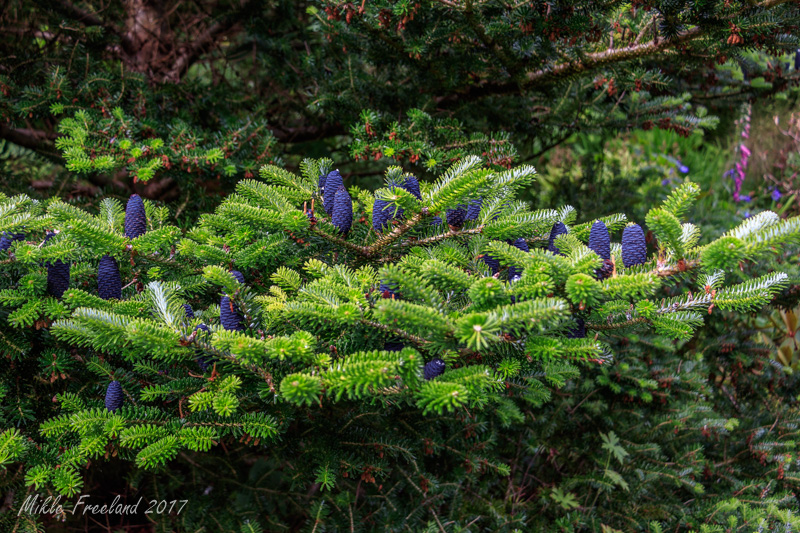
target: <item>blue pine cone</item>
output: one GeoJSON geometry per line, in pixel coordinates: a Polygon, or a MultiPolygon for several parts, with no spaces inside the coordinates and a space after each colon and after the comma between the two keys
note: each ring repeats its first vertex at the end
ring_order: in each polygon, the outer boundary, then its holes
{"type": "MultiPolygon", "coordinates": [[[[530,251],[529,246],[524,238],[519,238],[513,241],[509,240],[507,243],[527,253],[531,252],[530,251]]],[[[518,277],[522,275],[522,270],[513,265],[509,267],[508,276],[509,280],[513,280],[518,277]]]]}
{"type": "Polygon", "coordinates": [[[244,284],[245,283],[245,279],[243,275],[240,271],[236,270],[231,270],[230,272],[234,277],[240,284],[244,284]]]}
{"type": "Polygon", "coordinates": [[[332,219],[333,225],[337,227],[340,234],[345,235],[349,232],[352,226],[353,214],[353,209],[352,200],[348,192],[344,186],[340,186],[337,191],[334,200],[332,219]]]}
{"type": "Polygon", "coordinates": [[[583,318],[576,318],[576,327],[568,330],[566,336],[571,339],[578,338],[586,338],[586,333],[585,322],[583,318]]]}
{"type": "Polygon", "coordinates": [[[430,225],[433,226],[443,225],[443,220],[439,216],[435,216],[431,221],[430,225]]]}
{"type": "MultiPolygon", "coordinates": [[[[391,221],[397,219],[402,219],[404,216],[404,209],[392,206],[390,202],[376,198],[373,205],[372,218],[373,216],[373,227],[377,232],[381,233],[386,229],[391,227],[391,221]]],[[[389,183],[388,187],[392,189],[397,186],[393,181],[389,183]]]]}
{"type": "Polygon", "coordinates": [[[448,209],[446,213],[446,217],[448,225],[454,230],[460,229],[464,224],[466,215],[466,211],[462,205],[460,205],[455,209],[448,209]]]}
{"type": "Polygon", "coordinates": [[[187,318],[191,319],[195,318],[195,316],[192,307],[188,304],[182,304],[182,309],[183,307],[186,317],[187,318]]]}
{"type": "Polygon", "coordinates": [[[423,372],[425,380],[430,380],[435,378],[443,374],[446,368],[446,364],[441,358],[436,358],[425,364],[423,372]]]}
{"type": "Polygon", "coordinates": [[[376,198],[373,205],[372,216],[372,225],[376,232],[381,233],[385,229],[391,225],[391,220],[394,209],[390,207],[388,202],[376,198]]]}
{"type": "Polygon", "coordinates": [[[465,220],[476,220],[479,218],[482,206],[482,198],[470,200],[466,212],[465,220]]]}
{"type": "MultiPolygon", "coordinates": [[[[206,372],[213,362],[213,357],[206,355],[202,350],[198,348],[195,352],[195,359],[198,365],[202,372],[206,372]]],[[[207,333],[210,331],[207,325],[201,324],[195,327],[195,332],[199,330],[207,333]]]]}
{"type": "Polygon", "coordinates": [[[70,278],[70,262],[65,263],[57,259],[54,263],[47,263],[47,293],[59,299],[63,296],[64,292],[69,288],[70,278]]]}
{"type": "Polygon", "coordinates": [[[98,289],[98,296],[105,300],[122,298],[122,288],[121,277],[119,267],[115,258],[105,254],[100,260],[98,268],[98,275],[97,279],[98,289]]]}
{"type": "Polygon", "coordinates": [[[340,187],[343,187],[343,179],[338,170],[332,170],[327,176],[324,182],[323,207],[328,215],[332,215],[334,210],[335,197],[340,187]]]}
{"type": "Polygon", "coordinates": [[[500,264],[498,259],[494,257],[487,253],[485,253],[482,257],[483,262],[491,269],[493,274],[497,274],[500,269],[500,264]]]}
{"type": "Polygon", "coordinates": [[[643,229],[637,224],[631,224],[623,229],[622,240],[622,259],[625,267],[630,267],[635,265],[644,264],[647,260],[647,254],[645,236],[643,229]]]}
{"type": "Polygon", "coordinates": [[[401,187],[407,191],[420,201],[421,199],[421,192],[419,182],[416,177],[408,176],[404,182],[401,187]]]}
{"type": "Polygon", "coordinates": [[[233,304],[228,296],[224,296],[221,298],[220,309],[220,322],[225,330],[234,331],[243,331],[244,329],[241,316],[237,305],[233,304]]]}
{"type": "Polygon", "coordinates": [[[122,406],[124,402],[124,396],[121,383],[115,380],[110,382],[107,388],[105,398],[105,406],[108,411],[114,412],[122,406]]]}
{"type": "Polygon", "coordinates": [[[548,245],[548,250],[553,253],[557,255],[563,255],[555,244],[555,240],[558,236],[563,235],[568,233],[567,228],[563,222],[559,221],[554,224],[552,228],[549,236],[548,245]]]}
{"type": "Polygon", "coordinates": [[[601,221],[597,219],[592,226],[590,232],[588,247],[594,251],[599,257],[605,260],[610,260],[610,236],[606,225],[601,221]]]}
{"type": "Polygon", "coordinates": [[[319,177],[318,184],[319,190],[320,188],[321,193],[325,193],[324,192],[326,181],[326,175],[322,173],[319,177]]]}
{"type": "Polygon", "coordinates": [[[125,235],[127,238],[134,239],[146,233],[147,221],[144,203],[141,197],[136,194],[132,194],[129,199],[126,206],[124,225],[125,235]]]}
{"type": "Polygon", "coordinates": [[[22,241],[25,237],[25,233],[11,233],[3,232],[0,238],[0,251],[4,251],[8,250],[13,242],[18,241],[22,241]]]}

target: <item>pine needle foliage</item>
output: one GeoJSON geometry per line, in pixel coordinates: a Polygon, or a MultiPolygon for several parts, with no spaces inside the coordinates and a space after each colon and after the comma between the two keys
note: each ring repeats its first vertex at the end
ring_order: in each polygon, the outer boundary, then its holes
{"type": "MultiPolygon", "coordinates": [[[[255,527],[254,508],[266,509],[270,530],[319,529],[411,530],[592,531],[604,528],[714,527],[720,523],[790,523],[796,464],[790,459],[797,414],[793,401],[777,402],[789,379],[758,359],[758,347],[733,339],[741,334],[716,331],[720,323],[768,305],[790,282],[779,270],[741,280],[744,265],[755,270],[800,241],[800,221],[763,212],[707,243],[684,220],[700,190],[690,181],[677,188],[642,221],[658,240],[644,264],[624,268],[618,243],[628,219],[621,213],[601,218],[611,235],[610,259],[604,262],[588,245],[593,220],[580,221],[579,210],[565,205],[536,211],[514,198],[535,182],[535,170],[527,165],[499,171],[475,156],[454,163],[433,182],[422,182],[420,195],[352,190],[354,221],[348,234],[340,234],[323,208],[308,212],[309,203],[325,204],[318,178],[325,161],[307,161],[299,175],[269,165],[186,232],[157,220],[139,238],[127,239],[120,205],[106,200],[96,216],[61,202],[0,196],[0,229],[26,235],[11,245],[0,265],[0,346],[6,362],[0,374],[0,462],[16,503],[29,486],[70,497],[85,489],[97,464],[121,463],[133,482],[151,475],[155,487],[175,494],[170,476],[209,480],[233,491],[214,518],[232,529],[255,527]],[[117,258],[123,283],[121,300],[97,297],[97,265],[104,254],[117,258]],[[71,286],[60,298],[46,294],[46,262],[57,259],[71,264],[71,286]],[[387,231],[375,232],[371,219],[376,195],[404,212],[387,231]],[[482,213],[456,229],[432,220],[482,197],[482,213]],[[223,328],[220,305],[229,305],[242,321],[239,330],[223,328]],[[110,411],[103,400],[110,382],[123,393],[110,411]],[[426,380],[425,364],[441,359],[445,371],[426,380]],[[568,229],[553,240],[560,254],[548,250],[551,229],[560,222],[568,229]],[[496,275],[483,260],[488,253],[500,262],[496,275]],[[708,337],[704,350],[694,349],[702,336],[708,337]]],[[[207,514],[196,508],[177,518],[182,530],[210,527],[207,514]]],[[[389,168],[387,182],[403,171],[389,168]]]]}

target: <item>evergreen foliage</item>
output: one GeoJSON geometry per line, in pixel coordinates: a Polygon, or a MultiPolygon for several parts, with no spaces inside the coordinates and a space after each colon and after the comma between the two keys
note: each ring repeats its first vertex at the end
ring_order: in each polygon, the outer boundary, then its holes
{"type": "MultiPolygon", "coordinates": [[[[763,212],[707,242],[686,218],[701,190],[688,180],[650,210],[645,222],[658,244],[642,264],[626,266],[618,239],[629,222],[623,213],[580,222],[578,211],[568,205],[534,211],[516,197],[535,181],[532,166],[500,170],[474,156],[454,163],[433,182],[420,182],[420,197],[400,187],[372,192],[350,187],[352,228],[346,233],[325,213],[310,219],[304,206],[327,196],[335,173],[326,173],[324,194],[317,184],[324,161],[305,160],[299,175],[268,164],[186,232],[150,216],[148,231],[132,240],[126,236],[121,204],[106,199],[96,216],[58,200],[40,203],[23,196],[0,196],[0,231],[26,231],[0,265],[1,345],[7,363],[0,372],[0,463],[16,509],[29,488],[72,497],[86,488],[99,464],[119,464],[130,482],[194,501],[185,514],[160,519],[160,527],[184,530],[260,527],[270,530],[412,530],[551,531],[647,530],[796,526],[794,436],[798,412],[790,392],[794,379],[767,363],[745,332],[722,326],[769,304],[790,282],[771,262],[800,243],[800,220],[763,212]],[[73,283],[60,299],[48,295],[45,264],[58,260],[70,264],[73,283]],[[455,227],[430,222],[476,198],[484,198],[480,215],[455,227]],[[375,198],[405,212],[391,231],[374,232],[375,198]],[[202,492],[211,483],[217,492],[210,498],[202,492]],[[47,230],[58,234],[42,247],[47,230]],[[609,275],[595,277],[607,261],[609,275]]],[[[36,529],[37,517],[4,517],[5,523],[36,529]]],[[[387,170],[387,184],[403,173],[395,166],[387,170]]]]}
{"type": "MultiPolygon", "coordinates": [[[[361,4],[323,0],[300,3],[284,0],[267,1],[123,2],[100,6],[87,2],[10,0],[0,19],[0,139],[39,154],[13,154],[35,167],[30,176],[46,174],[50,183],[79,175],[83,182],[63,189],[76,196],[111,188],[123,198],[134,192],[146,197],[190,202],[189,211],[215,203],[217,193],[231,190],[241,179],[251,179],[263,164],[283,165],[283,155],[301,153],[293,145],[350,136],[352,158],[402,162],[417,173],[441,174],[452,162],[477,153],[493,166],[505,168],[545,152],[578,132],[659,128],[684,134],[716,127],[717,117],[740,103],[785,92],[798,84],[798,70],[790,62],[800,42],[796,36],[800,13],[796,3],[783,0],[691,2],[656,0],[643,3],[585,2],[515,3],[377,0],[361,4]],[[52,172],[52,162],[62,165],[70,174],[52,172]],[[190,194],[202,186],[209,194],[190,194]]],[[[13,183],[19,191],[29,183],[13,183]]],[[[338,182],[325,193],[334,195],[338,182]]]]}

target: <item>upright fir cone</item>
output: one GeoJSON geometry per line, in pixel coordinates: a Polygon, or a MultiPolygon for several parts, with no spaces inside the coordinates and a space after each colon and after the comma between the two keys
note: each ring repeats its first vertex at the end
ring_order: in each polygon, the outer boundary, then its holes
{"type": "Polygon", "coordinates": [[[482,197],[477,199],[470,200],[466,211],[465,220],[476,220],[479,218],[482,206],[482,197]]]}
{"type": "MultiPolygon", "coordinates": [[[[387,207],[390,214],[390,220],[404,220],[404,209],[401,207],[387,207]]],[[[394,190],[395,187],[405,188],[403,186],[399,185],[394,181],[390,181],[389,185],[388,185],[390,189],[394,190]]]]}
{"type": "MultiPolygon", "coordinates": [[[[524,238],[519,238],[515,240],[508,240],[507,243],[527,253],[530,252],[528,244],[524,238]]],[[[522,271],[513,265],[509,267],[509,271],[508,276],[509,280],[513,280],[521,275],[522,271]]]]}
{"type": "Polygon", "coordinates": [[[426,380],[430,380],[443,374],[446,368],[446,364],[441,358],[436,358],[425,364],[423,372],[424,376],[426,380]]]}
{"type": "Polygon", "coordinates": [[[0,251],[4,251],[8,250],[13,242],[18,241],[23,241],[25,237],[25,233],[13,233],[3,232],[0,238],[0,251]]]}
{"type": "Polygon", "coordinates": [[[323,207],[328,215],[332,215],[334,209],[335,197],[339,188],[343,186],[343,179],[338,169],[330,172],[327,176],[324,184],[323,207]]]}
{"type": "Polygon", "coordinates": [[[576,323],[576,327],[568,330],[566,336],[571,339],[578,338],[586,338],[586,333],[585,322],[583,318],[578,317],[575,321],[576,323]]]}
{"type": "MultiPolygon", "coordinates": [[[[195,351],[195,359],[198,365],[202,372],[206,372],[211,364],[212,364],[214,359],[212,356],[207,356],[199,347],[195,351]]],[[[194,328],[195,333],[199,330],[208,333],[210,330],[206,324],[200,324],[194,328]]]]}
{"type": "Polygon", "coordinates": [[[192,307],[188,304],[182,304],[182,307],[184,310],[186,318],[192,319],[196,317],[195,316],[192,307]]]}
{"type": "Polygon", "coordinates": [[[446,212],[446,217],[448,225],[451,230],[455,231],[461,228],[464,224],[466,215],[466,211],[462,205],[460,205],[455,209],[448,209],[446,212]]]}
{"type": "Polygon", "coordinates": [[[240,271],[236,270],[231,270],[230,272],[234,277],[240,284],[244,284],[245,283],[245,279],[243,275],[240,271]]]}
{"type": "Polygon", "coordinates": [[[338,228],[339,233],[346,236],[349,232],[352,226],[353,214],[353,209],[352,200],[348,192],[344,186],[340,186],[337,191],[335,196],[332,217],[332,224],[338,228]]]}
{"type": "Polygon", "coordinates": [[[481,258],[486,265],[491,269],[493,275],[498,273],[500,269],[500,264],[498,259],[494,257],[487,253],[484,253],[481,258]]]}
{"type": "Polygon", "coordinates": [[[390,207],[388,202],[380,199],[376,198],[373,205],[372,216],[372,220],[373,228],[376,232],[381,233],[387,228],[391,226],[392,213],[394,209],[390,207]]]}
{"type": "Polygon", "coordinates": [[[601,221],[597,219],[592,226],[590,232],[588,247],[594,251],[599,257],[606,260],[610,260],[610,236],[606,225],[601,221]]]}
{"type": "Polygon", "coordinates": [[[60,259],[52,263],[47,262],[47,292],[56,298],[60,299],[69,287],[70,279],[70,262],[64,263],[60,259]]]}
{"type": "Polygon", "coordinates": [[[421,200],[421,192],[419,182],[417,178],[413,176],[408,176],[405,180],[401,187],[410,193],[419,200],[421,200]]]}
{"type": "Polygon", "coordinates": [[[634,223],[625,227],[622,236],[622,257],[623,263],[626,268],[636,265],[643,264],[647,261],[647,254],[645,236],[643,229],[639,225],[634,223]]]}
{"type": "Polygon", "coordinates": [[[234,331],[243,331],[244,329],[242,322],[242,318],[239,312],[239,308],[231,301],[229,296],[222,296],[220,304],[220,322],[225,330],[234,331]]]}
{"type": "MultiPolygon", "coordinates": [[[[59,299],[63,296],[64,292],[69,288],[70,276],[70,270],[71,266],[69,262],[64,262],[61,260],[57,260],[53,263],[47,261],[44,265],[47,269],[47,293],[59,299]]],[[[47,231],[45,236],[43,244],[46,244],[57,234],[51,231],[47,231]]]]}
{"type": "Polygon", "coordinates": [[[567,227],[565,226],[563,222],[559,221],[554,224],[551,230],[548,241],[548,250],[553,253],[557,255],[564,255],[560,251],[555,245],[555,240],[558,236],[563,235],[568,233],[567,227]]]}
{"type": "Polygon", "coordinates": [[[108,411],[114,412],[122,406],[124,402],[124,395],[120,381],[113,380],[108,385],[105,396],[105,406],[108,411]]]}
{"type": "Polygon", "coordinates": [[[433,226],[443,225],[443,220],[439,216],[435,216],[431,221],[430,225],[433,226]]]}
{"type": "Polygon", "coordinates": [[[146,232],[147,225],[147,221],[144,203],[141,197],[136,194],[132,194],[129,199],[126,206],[124,226],[125,232],[125,236],[131,239],[134,239],[142,235],[146,232]]]}
{"type": "Polygon", "coordinates": [[[324,194],[324,192],[326,181],[326,175],[322,173],[319,177],[318,184],[319,189],[321,194],[324,194]]]}
{"type": "Polygon", "coordinates": [[[98,287],[98,296],[103,299],[122,299],[122,288],[121,277],[119,267],[115,258],[105,254],[100,260],[98,268],[98,275],[97,279],[98,287]]]}
{"type": "Polygon", "coordinates": [[[798,49],[795,54],[794,63],[794,69],[796,70],[800,70],[800,49],[798,49]]]}

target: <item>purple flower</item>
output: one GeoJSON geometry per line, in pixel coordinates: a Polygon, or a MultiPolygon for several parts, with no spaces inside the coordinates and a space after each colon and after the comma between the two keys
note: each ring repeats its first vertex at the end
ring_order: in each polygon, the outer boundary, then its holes
{"type": "Polygon", "coordinates": [[[777,202],[782,196],[782,195],[778,189],[776,188],[772,190],[771,196],[773,201],[777,202]]]}
{"type": "Polygon", "coordinates": [[[745,219],[746,218],[750,218],[751,215],[749,211],[745,211],[743,215],[745,219]]]}
{"type": "Polygon", "coordinates": [[[726,171],[723,176],[728,178],[733,177],[735,173],[735,169],[731,169],[727,171],[726,171]]]}
{"type": "Polygon", "coordinates": [[[689,172],[690,168],[682,164],[679,166],[679,170],[680,172],[685,174],[689,172]]]}
{"type": "Polygon", "coordinates": [[[749,202],[752,200],[751,196],[749,195],[741,195],[740,197],[740,201],[749,202]]]}
{"type": "Polygon", "coordinates": [[[672,181],[668,178],[666,178],[662,180],[662,186],[666,186],[670,184],[671,182],[672,181]]]}

